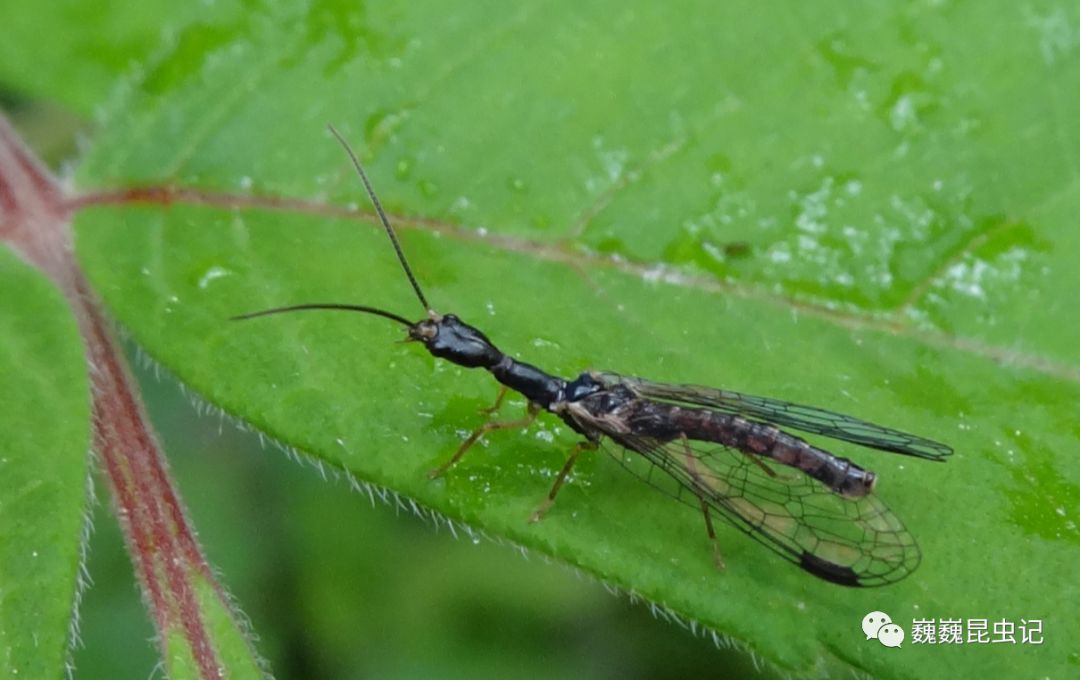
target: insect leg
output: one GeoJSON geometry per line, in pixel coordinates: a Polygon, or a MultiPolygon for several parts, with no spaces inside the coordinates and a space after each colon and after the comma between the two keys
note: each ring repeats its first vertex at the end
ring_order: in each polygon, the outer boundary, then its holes
{"type": "Polygon", "coordinates": [[[536,404],[529,402],[526,417],[510,421],[490,421],[473,431],[470,435],[458,448],[455,453],[447,462],[428,473],[428,478],[433,479],[439,477],[460,460],[464,453],[484,435],[488,432],[501,429],[526,428],[536,419],[540,409],[536,404]]]}
{"type": "MultiPolygon", "coordinates": [[[[699,498],[700,505],[704,515],[708,536],[712,545],[714,562],[718,570],[723,570],[725,566],[720,550],[719,544],[711,518],[710,509],[702,493],[709,487],[698,469],[697,460],[694,456],[687,437],[684,432],[679,434],[684,447],[686,459],[686,467],[698,486],[702,487],[693,489],[699,498]]],[[[754,457],[750,456],[752,460],[759,463],[754,457]]],[[[773,472],[766,468],[766,472],[773,472]]]]}
{"type": "Polygon", "coordinates": [[[754,454],[739,450],[749,459],[749,460],[760,468],[766,474],[771,477],[777,477],[777,473],[773,470],[754,454]]]}
{"type": "Polygon", "coordinates": [[[567,459],[547,497],[541,504],[532,514],[529,519],[530,524],[539,521],[550,508],[553,504],[556,496],[562,485],[572,468],[581,452],[587,450],[594,450],[598,448],[598,442],[591,440],[587,440],[582,442],[578,442],[572,449],[567,459]]]}
{"type": "Polygon", "coordinates": [[[484,415],[492,415],[497,412],[500,408],[508,391],[507,386],[500,386],[500,390],[496,399],[492,406],[480,409],[480,413],[484,415]]]}
{"type": "Polygon", "coordinates": [[[792,481],[796,479],[798,475],[784,474],[779,474],[769,466],[755,454],[743,451],[739,451],[749,458],[749,460],[762,470],[766,474],[770,477],[777,478],[786,481],[792,481]]]}
{"type": "Polygon", "coordinates": [[[711,518],[709,507],[703,498],[700,501],[704,516],[709,539],[713,549],[713,556],[715,564],[718,570],[724,570],[725,566],[721,553],[719,543],[715,533],[714,527],[711,518]]]}
{"type": "Polygon", "coordinates": [[[740,451],[754,464],[770,477],[790,482],[797,479],[797,475],[789,474],[780,474],[773,469],[759,457],[755,454],[744,451],[740,451]]]}

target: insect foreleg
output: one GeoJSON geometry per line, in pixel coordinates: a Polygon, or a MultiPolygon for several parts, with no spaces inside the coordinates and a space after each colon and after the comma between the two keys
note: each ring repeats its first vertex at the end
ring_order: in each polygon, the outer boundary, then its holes
{"type": "Polygon", "coordinates": [[[547,497],[530,517],[528,522],[533,523],[539,521],[550,508],[553,504],[557,494],[576,461],[581,452],[587,450],[594,450],[598,448],[597,441],[587,440],[582,442],[578,442],[572,449],[564,465],[560,471],[547,497]]]}
{"type": "Polygon", "coordinates": [[[445,463],[427,474],[432,479],[439,477],[460,460],[464,453],[485,434],[491,431],[503,429],[526,428],[534,422],[539,412],[539,406],[530,402],[527,409],[527,415],[522,418],[510,421],[488,421],[474,431],[470,435],[458,448],[454,455],[445,463]]]}
{"type": "Polygon", "coordinates": [[[507,387],[501,384],[500,390],[493,405],[479,410],[482,415],[492,415],[497,412],[500,408],[508,391],[507,387]]]}

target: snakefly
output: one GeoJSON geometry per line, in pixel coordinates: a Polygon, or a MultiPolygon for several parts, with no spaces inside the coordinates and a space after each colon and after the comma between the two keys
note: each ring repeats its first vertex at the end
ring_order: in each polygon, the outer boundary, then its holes
{"type": "Polygon", "coordinates": [[[499,407],[509,389],[522,394],[528,401],[527,415],[519,420],[486,422],[467,437],[448,460],[430,475],[439,476],[453,465],[482,437],[493,430],[528,426],[542,410],[551,412],[583,438],[569,454],[547,497],[529,520],[536,521],[548,510],[581,452],[602,447],[640,476],[663,480],[663,489],[703,513],[718,565],[722,567],[712,520],[717,515],[784,558],[821,579],[846,586],[880,586],[901,580],[916,568],[921,558],[917,543],[901,522],[873,492],[876,475],[785,430],[791,429],[884,451],[940,462],[953,452],[948,445],[822,409],[714,388],[660,383],[608,372],[587,371],[570,380],[558,377],[501,352],[483,332],[452,314],[439,314],[431,308],[407,261],[397,237],[355,153],[334,126],[329,126],[354,166],[426,316],[415,322],[390,311],[357,304],[298,304],[239,315],[234,320],[302,310],[341,310],[381,316],[407,328],[407,339],[421,343],[429,353],[466,368],[485,368],[502,386],[491,413],[499,407]]]}

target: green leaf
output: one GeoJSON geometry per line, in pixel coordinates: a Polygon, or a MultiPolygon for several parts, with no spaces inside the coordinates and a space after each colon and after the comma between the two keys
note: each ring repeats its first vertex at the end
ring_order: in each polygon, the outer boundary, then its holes
{"type": "Polygon", "coordinates": [[[112,194],[120,206],[88,208],[78,219],[79,255],[109,306],[149,353],[210,401],[294,446],[478,528],[572,563],[739,640],[779,669],[822,675],[856,669],[891,678],[995,673],[1066,675],[1074,637],[1080,489],[1073,408],[1080,394],[1078,326],[1069,292],[1077,288],[1080,133],[1072,122],[1080,94],[1080,13],[1045,4],[851,3],[702,3],[683,9],[586,3],[360,6],[328,1],[251,10],[232,26],[190,25],[184,44],[149,65],[108,118],[77,176],[86,190],[161,184],[163,192],[112,194]],[[946,466],[838,447],[881,475],[878,493],[920,540],[925,560],[914,576],[890,588],[855,592],[814,580],[733,531],[720,529],[727,571],[716,574],[698,514],[664,498],[598,454],[581,461],[551,514],[534,526],[524,521],[549,488],[574,438],[551,417],[526,432],[495,433],[440,481],[424,473],[447,459],[496,393],[491,378],[430,359],[418,346],[395,344],[402,330],[376,318],[317,313],[229,324],[229,315],[298,302],[356,302],[422,316],[379,228],[342,210],[366,203],[346,160],[322,127],[335,123],[357,144],[432,304],[482,326],[503,349],[562,376],[597,367],[664,381],[709,384],[821,405],[946,441],[958,450],[946,466]],[[912,645],[914,619],[1043,620],[1045,644],[912,645]],[[910,635],[901,652],[864,639],[859,623],[870,610],[886,610],[910,635]],[[133,205],[140,194],[169,204],[133,205]]]}
{"type": "Polygon", "coordinates": [[[0,5],[0,23],[5,38],[0,43],[0,82],[35,97],[51,99],[87,116],[100,109],[117,84],[120,77],[135,71],[147,58],[162,50],[174,53],[187,49],[202,50],[206,45],[186,45],[177,27],[205,24],[233,21],[240,8],[232,3],[177,3],[150,1],[135,5],[115,0],[99,0],[91,4],[74,0],[52,0],[48,5],[13,2],[0,5]],[[42,49],[42,36],[52,36],[47,49],[42,49]]]}
{"type": "Polygon", "coordinates": [[[5,248],[0,248],[0,327],[0,393],[6,395],[0,413],[0,500],[0,647],[0,672],[6,677],[41,678],[62,676],[76,627],[73,621],[85,509],[89,439],[89,395],[82,347],[75,323],[56,288],[5,248]]]}

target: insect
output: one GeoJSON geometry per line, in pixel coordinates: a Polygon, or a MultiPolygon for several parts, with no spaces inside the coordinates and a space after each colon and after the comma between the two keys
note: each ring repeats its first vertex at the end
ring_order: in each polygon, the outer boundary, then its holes
{"type": "Polygon", "coordinates": [[[488,421],[471,433],[444,464],[429,474],[434,478],[446,472],[484,435],[495,430],[528,427],[542,410],[552,413],[584,439],[574,446],[544,501],[529,519],[537,522],[551,506],[581,452],[602,447],[637,474],[650,480],[665,479],[667,492],[702,512],[717,564],[723,567],[712,519],[715,514],[787,560],[819,578],[846,586],[880,586],[901,580],[917,567],[921,557],[916,541],[900,521],[873,492],[876,474],[780,428],[787,428],[879,450],[942,462],[953,450],[944,444],[822,409],[707,387],[667,384],[605,372],[587,371],[568,381],[502,353],[482,331],[453,315],[433,311],[408,263],[398,239],[356,154],[334,126],[328,126],[351,160],[426,316],[415,323],[396,313],[359,304],[314,303],[278,307],[232,317],[246,319],[301,310],[341,310],[381,316],[407,328],[407,340],[421,343],[430,354],[467,368],[484,368],[502,385],[495,403],[486,413],[495,413],[510,389],[528,399],[527,416],[513,421],[488,421]],[[644,472],[638,469],[641,459],[649,463],[644,472]]]}

